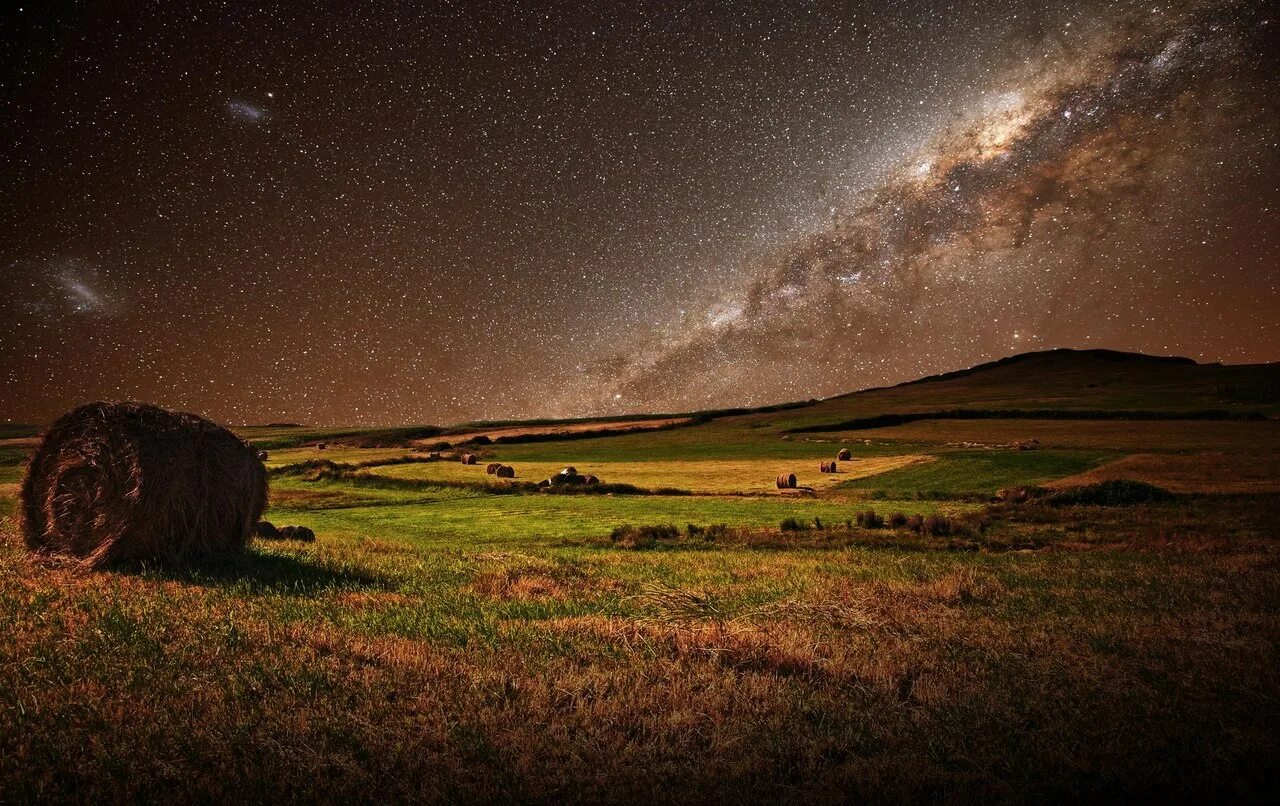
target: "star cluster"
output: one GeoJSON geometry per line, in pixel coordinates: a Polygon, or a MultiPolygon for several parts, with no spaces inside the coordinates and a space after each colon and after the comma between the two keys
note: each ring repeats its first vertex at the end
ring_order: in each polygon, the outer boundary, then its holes
{"type": "Polygon", "coordinates": [[[64,5],[11,10],[1,106],[12,125],[3,143],[0,221],[0,417],[40,422],[87,398],[141,398],[235,422],[389,423],[593,414],[751,404],[832,394],[1047,346],[1105,346],[1228,361],[1280,360],[1276,198],[1280,183],[1279,24],[1267,3],[999,2],[868,4],[364,4],[318,10],[281,4],[64,5]]]}

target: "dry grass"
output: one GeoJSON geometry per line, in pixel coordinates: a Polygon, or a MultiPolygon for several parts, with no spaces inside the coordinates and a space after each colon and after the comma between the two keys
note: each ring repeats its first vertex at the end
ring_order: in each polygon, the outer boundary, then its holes
{"type": "Polygon", "coordinates": [[[599,547],[547,547],[523,540],[498,549],[460,539],[430,551],[375,523],[358,535],[327,531],[314,546],[257,549],[242,566],[180,573],[95,573],[28,559],[10,528],[0,541],[0,788],[10,800],[226,799],[529,801],[709,800],[818,801],[876,800],[1013,801],[1151,797],[1259,799],[1272,789],[1280,756],[1272,728],[1280,716],[1280,583],[1271,504],[1223,500],[1099,514],[1095,509],[1044,512],[1053,522],[1007,521],[1017,508],[1002,510],[993,529],[1040,531],[1048,549],[1030,554],[827,545],[806,532],[801,543],[768,548],[716,544],[638,552],[599,547]]]}
{"type": "MultiPolygon", "coordinates": [[[[839,473],[822,473],[819,468],[819,460],[733,459],[670,461],[601,461],[575,462],[574,467],[583,475],[595,475],[604,482],[629,484],[648,489],[673,488],[708,494],[779,494],[774,481],[780,472],[795,472],[800,486],[821,490],[830,489],[845,481],[874,475],[929,460],[925,455],[906,455],[857,459],[841,463],[839,473]]],[[[444,462],[385,466],[372,469],[371,474],[393,478],[498,484],[505,483],[485,475],[484,469],[444,462]]],[[[520,481],[535,481],[553,476],[565,466],[564,461],[516,463],[515,467],[520,481]]]]}
{"type": "Polygon", "coordinates": [[[1188,455],[1143,453],[1125,457],[1085,472],[1053,481],[1046,486],[1058,488],[1096,483],[1109,480],[1124,479],[1138,480],[1181,493],[1222,493],[1241,494],[1280,493],[1280,453],[1238,455],[1215,452],[1188,455]]]}

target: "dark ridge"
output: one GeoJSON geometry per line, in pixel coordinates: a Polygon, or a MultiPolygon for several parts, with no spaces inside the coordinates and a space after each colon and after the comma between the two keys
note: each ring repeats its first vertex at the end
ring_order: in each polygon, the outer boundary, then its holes
{"type": "Polygon", "coordinates": [[[1088,349],[1056,348],[1050,350],[1021,353],[970,367],[922,377],[917,379],[887,386],[873,387],[833,396],[827,399],[839,399],[860,394],[939,381],[943,381],[966,377],[982,372],[1022,363],[1059,360],[1069,358],[1092,359],[1117,363],[1124,362],[1189,366],[1222,366],[1218,364],[1202,365],[1190,358],[1174,356],[1154,356],[1145,354],[1104,349],[1088,349]]]}
{"type": "Polygon", "coordinates": [[[1239,412],[1222,410],[1168,411],[1129,410],[1093,410],[1057,409],[1033,410],[1011,409],[953,409],[927,412],[905,413],[889,413],[831,423],[802,426],[788,429],[786,433],[805,433],[862,430],[895,426],[917,421],[947,419],[959,420],[1012,419],[1035,420],[1123,420],[1144,421],[1159,420],[1260,421],[1269,419],[1266,415],[1258,412],[1239,412]]]}

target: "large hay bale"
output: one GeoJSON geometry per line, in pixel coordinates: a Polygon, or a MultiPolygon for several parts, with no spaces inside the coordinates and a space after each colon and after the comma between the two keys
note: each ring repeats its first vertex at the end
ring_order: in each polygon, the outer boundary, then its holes
{"type": "Polygon", "coordinates": [[[473,465],[477,464],[478,458],[475,454],[465,453],[460,456],[461,463],[468,465],[473,465]]]}
{"type": "Polygon", "coordinates": [[[777,476],[776,482],[778,489],[783,489],[796,488],[797,484],[797,479],[794,473],[784,473],[777,476]]]}
{"type": "Polygon", "coordinates": [[[841,448],[837,454],[837,460],[842,461],[847,461],[851,460],[852,456],[850,449],[846,448],[841,448]]]}
{"type": "Polygon", "coordinates": [[[499,468],[502,467],[501,463],[496,462],[492,462],[487,464],[486,469],[486,473],[490,475],[494,475],[499,468]]]}
{"type": "Polygon", "coordinates": [[[240,549],[246,542],[267,503],[267,475],[253,448],[229,431],[197,415],[168,411],[146,403],[92,403],[71,411],[55,422],[30,460],[21,493],[24,538],[31,551],[77,556],[93,568],[116,562],[192,559],[240,549]]]}
{"type": "Polygon", "coordinates": [[[515,478],[515,472],[513,467],[508,465],[499,465],[495,471],[495,475],[500,478],[515,478]]]}
{"type": "Polygon", "coordinates": [[[823,460],[820,464],[820,471],[823,473],[834,473],[838,472],[838,463],[834,460],[823,460]]]}

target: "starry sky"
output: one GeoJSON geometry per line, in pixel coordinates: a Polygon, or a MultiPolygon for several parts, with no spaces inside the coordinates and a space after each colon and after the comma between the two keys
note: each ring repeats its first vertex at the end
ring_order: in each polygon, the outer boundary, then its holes
{"type": "Polygon", "coordinates": [[[227,423],[386,424],[677,411],[821,397],[1046,347],[1109,347],[1235,363],[1280,361],[1280,14],[1269,2],[1038,2],[1031,0],[907,2],[192,3],[30,3],[5,10],[0,83],[0,421],[44,422],[85,400],[136,398],[204,414],[227,423]]]}

